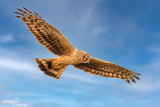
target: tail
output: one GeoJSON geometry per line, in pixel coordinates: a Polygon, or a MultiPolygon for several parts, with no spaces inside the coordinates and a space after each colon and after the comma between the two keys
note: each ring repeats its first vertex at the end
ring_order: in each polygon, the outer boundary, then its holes
{"type": "Polygon", "coordinates": [[[38,66],[42,72],[43,71],[46,75],[53,77],[57,79],[59,79],[64,70],[66,69],[67,65],[62,65],[58,67],[56,65],[58,64],[57,59],[57,58],[42,59],[35,58],[35,59],[38,64],[38,66]]]}

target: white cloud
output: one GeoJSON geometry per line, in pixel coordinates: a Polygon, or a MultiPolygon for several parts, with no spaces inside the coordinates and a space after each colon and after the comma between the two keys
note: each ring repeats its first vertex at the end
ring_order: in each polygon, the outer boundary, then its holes
{"type": "Polygon", "coordinates": [[[62,75],[67,78],[76,80],[85,82],[86,83],[97,83],[98,81],[94,79],[92,79],[87,76],[75,73],[66,73],[62,75]]]}
{"type": "Polygon", "coordinates": [[[142,71],[141,75],[142,73],[142,75],[139,76],[140,78],[139,82],[138,80],[137,83],[133,85],[134,84],[130,85],[125,85],[124,87],[127,89],[136,91],[141,92],[152,92],[159,91],[160,89],[160,81],[159,76],[160,72],[159,74],[160,68],[160,61],[155,60],[155,61],[150,62],[152,63],[147,64],[140,69],[140,71],[142,71]]]}
{"type": "Polygon", "coordinates": [[[10,71],[23,72],[21,73],[26,72],[31,72],[35,71],[37,66],[34,65],[35,61],[34,63],[26,61],[26,57],[25,59],[24,56],[22,54],[16,53],[19,52],[12,49],[9,49],[1,47],[0,48],[0,70],[5,69],[10,71]]]}
{"type": "Polygon", "coordinates": [[[84,90],[82,91],[81,89],[77,88],[70,88],[72,87],[68,88],[60,87],[55,86],[54,89],[55,90],[59,92],[67,93],[76,94],[81,94],[85,91],[84,90]]]}
{"type": "Polygon", "coordinates": [[[12,34],[9,34],[5,35],[0,35],[0,39],[1,37],[0,42],[5,43],[11,42],[14,41],[13,35],[12,34]]]}
{"type": "Polygon", "coordinates": [[[16,58],[20,57],[19,53],[18,55],[14,48],[9,48],[11,49],[7,48],[9,49],[1,47],[0,48],[0,57],[4,58],[5,57],[10,58],[14,58],[12,57],[16,58]]]}
{"type": "Polygon", "coordinates": [[[153,92],[159,90],[160,86],[160,80],[156,81],[150,80],[149,78],[149,81],[146,77],[146,79],[138,81],[137,83],[133,85],[134,84],[130,85],[125,85],[124,87],[127,89],[136,91],[141,92],[153,92]]]}
{"type": "Polygon", "coordinates": [[[2,68],[14,70],[18,71],[16,70],[21,71],[31,71],[36,70],[34,68],[29,62],[17,60],[8,58],[2,58],[1,56],[0,61],[0,67],[2,68]]]}

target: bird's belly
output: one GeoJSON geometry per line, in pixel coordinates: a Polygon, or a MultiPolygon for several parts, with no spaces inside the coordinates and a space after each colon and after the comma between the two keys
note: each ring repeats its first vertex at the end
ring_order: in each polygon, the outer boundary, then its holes
{"type": "Polygon", "coordinates": [[[61,57],[60,60],[61,65],[62,64],[69,65],[78,64],[78,62],[76,58],[77,57],[69,56],[64,56],[66,57],[61,57]]]}

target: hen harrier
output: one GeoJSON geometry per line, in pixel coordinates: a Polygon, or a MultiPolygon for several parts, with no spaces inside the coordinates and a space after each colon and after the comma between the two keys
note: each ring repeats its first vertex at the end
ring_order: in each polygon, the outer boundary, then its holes
{"type": "Polygon", "coordinates": [[[25,23],[30,31],[36,38],[40,44],[45,46],[48,50],[54,54],[60,56],[57,58],[41,59],[35,58],[36,62],[37,62],[39,67],[46,75],[59,79],[61,75],[68,65],[73,65],[74,67],[89,73],[105,77],[118,78],[126,80],[126,82],[130,83],[129,79],[135,82],[134,78],[133,77],[139,80],[139,78],[135,75],[141,75],[113,63],[97,59],[92,57],[86,52],[75,49],[59,31],[55,28],[49,24],[36,13],[35,12],[33,13],[23,7],[24,10],[18,9],[16,9],[20,11],[19,12],[14,12],[20,16],[15,16],[22,19],[25,23]]]}

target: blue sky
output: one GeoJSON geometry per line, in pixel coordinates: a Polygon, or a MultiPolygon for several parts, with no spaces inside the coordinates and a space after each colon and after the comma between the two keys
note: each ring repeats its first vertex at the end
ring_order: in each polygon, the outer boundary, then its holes
{"type": "Polygon", "coordinates": [[[37,0],[1,0],[0,3],[0,51],[0,106],[5,107],[10,107],[13,105],[1,103],[3,100],[12,99],[18,97],[21,103],[28,104],[28,107],[118,107],[145,107],[159,107],[160,103],[160,78],[159,80],[160,70],[160,0],[81,0],[45,0],[41,1],[37,0]],[[127,84],[124,80],[109,78],[105,78],[89,74],[69,66],[62,75],[60,79],[58,80],[45,75],[38,68],[34,58],[46,58],[57,57],[51,53],[37,42],[33,35],[29,31],[23,22],[19,19],[14,17],[15,15],[13,12],[18,8],[24,7],[23,6],[32,11],[36,11],[41,16],[49,23],[58,29],[69,41],[75,48],[88,52],[91,56],[115,63],[131,70],[135,70],[142,75],[138,77],[142,78],[136,83],[127,84]]]}

